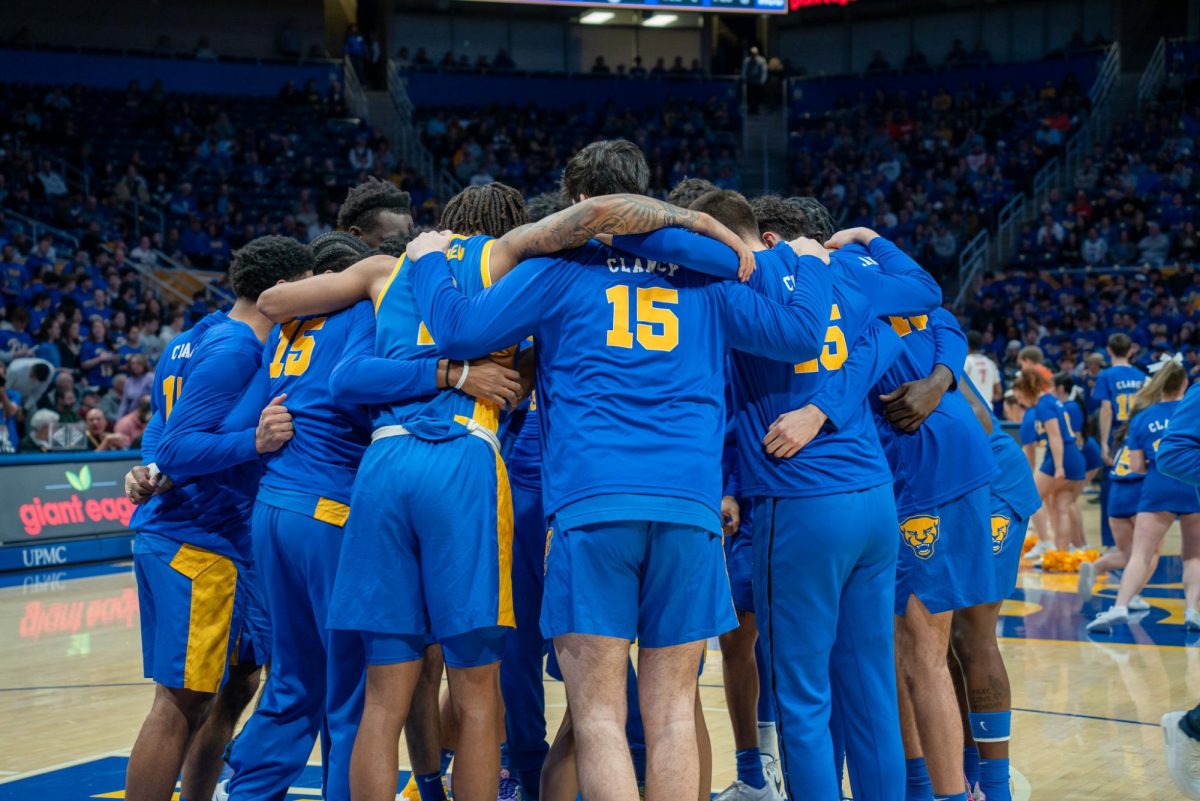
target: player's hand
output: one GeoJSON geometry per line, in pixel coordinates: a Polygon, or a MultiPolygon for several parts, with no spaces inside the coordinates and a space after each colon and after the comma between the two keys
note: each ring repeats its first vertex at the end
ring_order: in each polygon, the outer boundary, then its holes
{"type": "Polygon", "coordinates": [[[763,441],[764,447],[769,455],[782,459],[792,457],[815,438],[827,420],[827,415],[812,403],[800,409],[792,411],[779,416],[771,425],[763,441]]]}
{"type": "Polygon", "coordinates": [[[1063,466],[1059,465],[1055,466],[1054,477],[1057,480],[1065,480],[1065,470],[1063,466]]]}
{"type": "Polygon", "coordinates": [[[255,435],[255,443],[256,451],[260,454],[272,453],[283,447],[294,435],[294,427],[292,415],[283,404],[287,397],[285,393],[272,399],[269,405],[262,411],[255,435]]]}
{"type": "Polygon", "coordinates": [[[1106,465],[1111,467],[1113,465],[1113,461],[1112,456],[1110,450],[1106,444],[1101,450],[1102,454],[1102,462],[1106,465]]]}
{"type": "Polygon", "coordinates": [[[414,263],[424,256],[436,252],[446,253],[452,240],[447,232],[427,231],[420,234],[407,244],[406,251],[407,258],[414,263]]]}
{"type": "Polygon", "coordinates": [[[734,250],[739,259],[738,279],[742,282],[747,281],[754,272],[756,265],[753,253],[744,241],[727,227],[708,214],[701,212],[696,215],[696,219],[688,226],[690,230],[718,241],[734,250]]]}
{"type": "Polygon", "coordinates": [[[884,415],[891,424],[898,429],[907,433],[914,433],[937,408],[949,385],[944,378],[936,373],[923,379],[902,384],[890,393],[879,396],[879,400],[884,404],[884,415]]]}
{"type": "Polygon", "coordinates": [[[871,241],[879,236],[874,230],[864,227],[855,227],[836,232],[825,244],[825,247],[831,250],[836,250],[850,244],[859,244],[865,246],[871,241]]]}
{"type": "Polygon", "coordinates": [[[740,508],[736,499],[732,496],[724,496],[721,501],[722,534],[727,537],[733,536],[738,531],[740,524],[740,508]]]}
{"type": "MultiPolygon", "coordinates": [[[[489,401],[498,405],[503,409],[512,409],[518,404],[522,396],[521,376],[517,371],[497,363],[490,358],[486,357],[471,362],[466,381],[461,389],[467,394],[477,399],[489,401]]],[[[454,386],[461,375],[461,363],[452,363],[448,375],[449,386],[454,386]]]]}
{"type": "Polygon", "coordinates": [[[161,473],[157,474],[152,478],[148,467],[143,465],[136,465],[126,474],[124,482],[125,492],[130,501],[136,506],[144,503],[157,492],[162,475],[161,473]]]}
{"type": "Polygon", "coordinates": [[[818,242],[806,237],[800,237],[788,243],[796,254],[801,257],[806,256],[813,256],[828,264],[830,260],[828,250],[818,242]]]}

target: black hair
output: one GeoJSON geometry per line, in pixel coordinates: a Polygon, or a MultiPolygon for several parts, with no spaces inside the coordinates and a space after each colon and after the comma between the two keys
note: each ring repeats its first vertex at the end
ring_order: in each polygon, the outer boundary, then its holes
{"type": "Polygon", "coordinates": [[[294,239],[275,235],[270,235],[254,239],[233,253],[233,258],[229,273],[230,283],[237,297],[257,302],[262,292],[281,281],[295,280],[312,271],[315,264],[313,254],[310,248],[294,239]]]}
{"type": "Polygon", "coordinates": [[[813,239],[823,244],[831,238],[835,232],[836,226],[830,212],[820,201],[813,197],[799,196],[794,196],[786,199],[786,201],[798,207],[802,214],[804,221],[804,230],[802,235],[813,239]]]}
{"type": "Polygon", "coordinates": [[[371,251],[369,255],[381,254],[395,258],[399,258],[405,255],[407,246],[416,236],[416,232],[410,232],[406,234],[400,234],[383,240],[377,248],[371,251]]]}
{"type": "Polygon", "coordinates": [[[676,206],[687,208],[701,196],[719,188],[708,179],[698,178],[684,178],[676,184],[667,196],[667,202],[676,206]]]}
{"type": "Polygon", "coordinates": [[[569,199],[565,198],[561,191],[547,191],[526,199],[525,204],[526,215],[528,222],[537,222],[565,208],[570,205],[569,199]]]}
{"type": "Polygon", "coordinates": [[[1070,374],[1063,372],[1064,373],[1059,373],[1054,376],[1054,382],[1057,387],[1061,387],[1063,391],[1069,394],[1073,391],[1075,384],[1074,378],[1070,374]]]}
{"type": "Polygon", "coordinates": [[[356,227],[365,232],[372,230],[381,213],[386,211],[398,214],[411,214],[411,198],[408,192],[403,191],[389,181],[385,181],[370,176],[366,181],[350,189],[340,208],[337,220],[338,227],[347,231],[352,227],[356,227]]]}
{"type": "Polygon", "coordinates": [[[967,334],[968,347],[970,351],[976,351],[981,349],[983,344],[983,336],[978,330],[970,330],[967,334]]]}
{"type": "Polygon", "coordinates": [[[47,381],[50,377],[51,368],[49,363],[42,361],[37,361],[32,365],[30,373],[34,380],[40,382],[47,381]]]}
{"type": "Polygon", "coordinates": [[[362,258],[369,248],[362,240],[344,231],[330,231],[314,239],[309,246],[313,253],[315,265],[314,272],[339,272],[362,258]]]}
{"type": "Polygon", "coordinates": [[[716,189],[703,194],[688,206],[691,210],[706,213],[727,227],[736,235],[754,239],[758,238],[759,227],[749,201],[737,191],[716,189]]]}
{"type": "Polygon", "coordinates": [[[563,172],[562,187],[566,197],[573,201],[577,200],[582,196],[593,197],[618,193],[647,194],[650,177],[649,169],[643,153],[637,145],[624,139],[596,141],[586,146],[572,157],[563,172]]]}
{"type": "Polygon", "coordinates": [[[760,236],[772,232],[785,240],[790,241],[802,236],[810,236],[806,223],[806,218],[799,206],[784,199],[778,195],[769,194],[758,197],[750,202],[752,212],[757,222],[757,230],[760,236]]]}
{"type": "Polygon", "coordinates": [[[491,182],[484,185],[467,187],[448,201],[442,212],[440,227],[458,234],[469,235],[483,234],[494,237],[499,237],[526,222],[526,212],[524,198],[518,190],[499,182],[491,182]]]}

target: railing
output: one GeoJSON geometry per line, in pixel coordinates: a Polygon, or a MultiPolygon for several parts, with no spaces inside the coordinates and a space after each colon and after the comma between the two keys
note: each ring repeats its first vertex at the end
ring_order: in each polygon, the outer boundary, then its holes
{"type": "MultiPolygon", "coordinates": [[[[164,212],[156,206],[139,201],[135,196],[128,201],[113,208],[119,216],[125,218],[128,223],[134,239],[140,238],[145,233],[166,233],[166,218],[164,212]]],[[[85,197],[91,194],[90,177],[87,173],[72,165],[59,156],[40,152],[38,159],[50,161],[57,169],[69,186],[81,192],[85,197]]]]}
{"type": "Polygon", "coordinates": [[[347,107],[353,116],[363,119],[367,118],[367,100],[361,83],[349,58],[343,58],[343,65],[344,85],[347,107]]]}
{"type": "Polygon", "coordinates": [[[460,192],[463,188],[461,182],[448,170],[440,166],[437,160],[421,141],[420,132],[414,118],[415,110],[405,88],[405,80],[399,73],[393,61],[389,60],[387,72],[387,90],[396,112],[397,122],[395,132],[396,144],[401,157],[429,180],[431,187],[438,196],[444,200],[460,192]]]}
{"type": "Polygon", "coordinates": [[[1024,192],[1019,192],[1006,203],[998,212],[995,242],[996,254],[1006,259],[1015,247],[1016,233],[1017,228],[1026,216],[1027,199],[1024,192]]]}
{"type": "Polygon", "coordinates": [[[986,229],[979,232],[967,245],[959,255],[958,290],[952,305],[956,309],[960,309],[974,281],[987,265],[990,239],[989,233],[986,229]]]}
{"type": "Polygon", "coordinates": [[[48,234],[58,243],[71,245],[73,249],[78,249],[79,241],[75,235],[15,211],[5,209],[3,213],[8,218],[18,221],[29,228],[30,238],[35,241],[43,235],[48,234]]]}
{"type": "Polygon", "coordinates": [[[1139,108],[1157,96],[1165,76],[1167,42],[1165,38],[1160,37],[1147,65],[1140,78],[1137,93],[1137,102],[1139,108]]]}

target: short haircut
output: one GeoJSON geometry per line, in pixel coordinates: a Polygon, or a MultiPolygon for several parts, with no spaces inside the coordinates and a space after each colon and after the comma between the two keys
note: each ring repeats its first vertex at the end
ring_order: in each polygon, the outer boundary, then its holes
{"type": "Polygon", "coordinates": [[[444,207],[439,228],[463,235],[487,235],[493,237],[500,237],[526,222],[525,200],[518,190],[499,182],[490,182],[483,185],[469,186],[450,199],[444,207]]]}
{"type": "Polygon", "coordinates": [[[345,231],[330,231],[314,239],[309,245],[314,255],[314,271],[318,273],[332,271],[337,272],[361,259],[370,248],[360,239],[345,231]]]}
{"type": "Polygon", "coordinates": [[[341,206],[337,220],[337,227],[347,231],[352,227],[356,227],[365,232],[372,231],[381,213],[387,211],[397,214],[411,214],[411,198],[408,192],[403,191],[389,181],[385,181],[370,176],[365,182],[351,188],[341,206]]]}
{"type": "Polygon", "coordinates": [[[560,190],[544,192],[529,198],[525,202],[526,217],[528,222],[537,222],[569,206],[570,202],[560,190]]]}
{"type": "Polygon", "coordinates": [[[728,228],[738,236],[758,239],[759,233],[758,224],[749,201],[737,191],[717,189],[702,195],[688,207],[695,211],[706,213],[728,228]]]}
{"type": "Polygon", "coordinates": [[[1132,350],[1132,338],[1127,334],[1118,332],[1110,335],[1107,342],[1107,346],[1114,356],[1121,358],[1126,358],[1132,350]]]}
{"type": "Polygon", "coordinates": [[[976,351],[981,349],[983,344],[983,336],[979,331],[971,330],[966,334],[969,351],[976,351]]]}
{"type": "Polygon", "coordinates": [[[44,426],[59,422],[59,414],[55,411],[51,409],[40,409],[33,414],[29,421],[29,426],[31,431],[36,431],[44,426]]]}
{"type": "Polygon", "coordinates": [[[684,178],[676,184],[667,196],[667,202],[676,206],[687,208],[701,196],[719,188],[709,180],[701,178],[684,178]]]}
{"type": "Polygon", "coordinates": [[[804,236],[811,238],[823,244],[831,238],[835,232],[836,227],[832,216],[825,205],[814,197],[804,196],[794,196],[787,198],[787,202],[795,205],[800,209],[805,221],[804,226],[805,231],[804,236]]]}
{"type": "Polygon", "coordinates": [[[586,146],[572,157],[563,172],[562,187],[566,197],[573,201],[577,200],[582,196],[593,197],[611,194],[628,193],[644,195],[648,190],[650,177],[649,168],[641,150],[636,144],[623,139],[596,141],[586,146]]]}
{"type": "Polygon", "coordinates": [[[799,207],[786,201],[778,195],[765,195],[755,198],[750,204],[760,237],[770,232],[788,241],[807,235],[804,217],[799,207]]]}
{"type": "Polygon", "coordinates": [[[1026,360],[1038,365],[1044,364],[1044,355],[1042,349],[1037,346],[1026,346],[1021,349],[1018,355],[1018,360],[1026,360]]]}
{"type": "Polygon", "coordinates": [[[295,280],[312,271],[315,264],[311,248],[293,239],[275,234],[254,239],[241,248],[234,252],[229,274],[231,285],[237,297],[257,302],[262,292],[281,281],[295,280]]]}
{"type": "Polygon", "coordinates": [[[1061,387],[1065,393],[1071,393],[1075,386],[1074,378],[1070,374],[1063,372],[1054,375],[1054,383],[1056,387],[1061,387]]]}

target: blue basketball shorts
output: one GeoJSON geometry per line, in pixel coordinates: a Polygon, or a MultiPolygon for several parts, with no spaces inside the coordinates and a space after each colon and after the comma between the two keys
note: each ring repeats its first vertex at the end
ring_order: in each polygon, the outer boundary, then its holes
{"type": "Polygon", "coordinates": [[[646,521],[626,521],[590,524],[563,531],[552,524],[547,547],[545,591],[541,616],[542,633],[549,638],[575,633],[638,640],[640,647],[657,648],[684,644],[717,636],[737,627],[720,535],[696,526],[646,521]]]}
{"type": "Polygon", "coordinates": [[[1009,597],[1015,589],[1024,542],[1029,523],[1029,519],[1023,519],[1002,499],[991,495],[991,547],[993,568],[991,602],[1000,601],[1009,597]]]}
{"type": "Polygon", "coordinates": [[[1159,513],[1164,512],[1183,515],[1200,513],[1200,499],[1196,487],[1164,475],[1152,466],[1142,482],[1142,488],[1137,507],[1138,512],[1159,513]]]}
{"type": "Polygon", "coordinates": [[[900,543],[896,582],[895,613],[903,616],[910,595],[916,595],[932,614],[992,602],[993,577],[995,570],[990,518],[990,488],[983,485],[958,498],[918,513],[902,516],[899,521],[900,543]]]}
{"type": "Polygon", "coordinates": [[[733,536],[725,538],[725,557],[734,607],[737,612],[754,612],[753,585],[754,560],[753,555],[752,518],[752,505],[750,499],[746,499],[741,502],[741,517],[739,529],[733,536]]]}
{"type": "Polygon", "coordinates": [[[1123,480],[1111,480],[1106,511],[1108,517],[1122,519],[1136,517],[1142,489],[1143,479],[1129,481],[1123,480]]]}
{"type": "Polygon", "coordinates": [[[507,474],[502,460],[486,441],[472,436],[437,442],[424,441],[411,435],[378,439],[368,447],[357,475],[329,612],[329,628],[363,631],[369,664],[418,660],[427,642],[442,642],[449,665],[459,656],[466,662],[480,658],[487,646],[476,643],[455,657],[452,638],[475,631],[490,637],[489,629],[514,627],[511,582],[513,515],[507,474]],[[397,639],[372,635],[406,635],[397,639]]]}
{"type": "Polygon", "coordinates": [[[239,639],[242,635],[247,600],[245,590],[240,587],[241,572],[237,563],[228,557],[192,545],[175,543],[154,535],[140,535],[134,561],[140,611],[144,676],[168,688],[217,693],[225,683],[231,661],[236,663],[239,639]]]}

